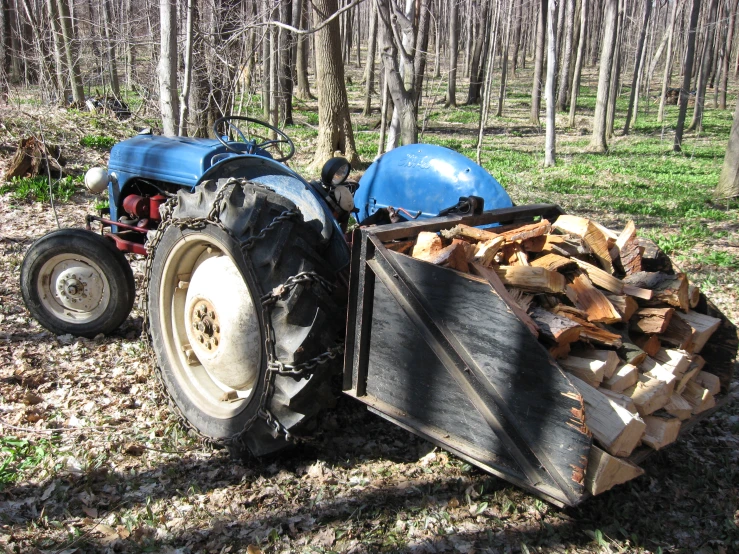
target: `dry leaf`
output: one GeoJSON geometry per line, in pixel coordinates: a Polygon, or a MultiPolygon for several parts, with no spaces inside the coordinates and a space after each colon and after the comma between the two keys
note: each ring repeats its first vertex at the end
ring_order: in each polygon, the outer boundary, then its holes
{"type": "Polygon", "coordinates": [[[36,405],[43,402],[43,398],[39,395],[31,391],[26,391],[23,397],[23,403],[27,405],[36,405]]]}
{"type": "Polygon", "coordinates": [[[124,452],[132,456],[138,456],[142,455],[145,451],[145,447],[137,443],[129,443],[124,447],[124,452]]]}
{"type": "Polygon", "coordinates": [[[98,512],[96,508],[88,507],[83,505],[82,509],[85,514],[94,519],[98,517],[98,512]]]}
{"type": "Polygon", "coordinates": [[[262,550],[258,547],[254,545],[249,545],[247,548],[247,554],[262,554],[262,550]]]}

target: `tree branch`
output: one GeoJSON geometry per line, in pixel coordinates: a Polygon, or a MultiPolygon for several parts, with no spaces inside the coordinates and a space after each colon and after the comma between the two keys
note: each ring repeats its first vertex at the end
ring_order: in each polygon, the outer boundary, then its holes
{"type": "Polygon", "coordinates": [[[341,14],[345,12],[364,1],[365,0],[353,0],[351,3],[340,9],[323,21],[317,26],[311,29],[298,29],[288,24],[277,21],[271,21],[256,23],[255,26],[266,26],[273,25],[285,29],[298,35],[306,35],[315,33],[327,25],[341,14]]]}

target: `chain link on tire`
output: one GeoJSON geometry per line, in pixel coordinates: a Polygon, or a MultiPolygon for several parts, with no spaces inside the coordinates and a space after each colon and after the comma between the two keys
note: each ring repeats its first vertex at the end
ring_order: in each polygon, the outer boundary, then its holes
{"type": "MultiPolygon", "coordinates": [[[[318,367],[335,359],[344,353],[344,343],[339,343],[314,358],[295,365],[285,364],[278,359],[275,347],[275,333],[271,317],[272,307],[298,285],[318,285],[331,294],[336,286],[315,272],[310,271],[296,274],[274,289],[261,297],[263,316],[267,365],[264,375],[264,384],[256,412],[245,424],[243,430],[225,439],[215,439],[200,432],[185,416],[174,401],[170,400],[169,404],[182,424],[202,438],[206,443],[219,447],[236,448],[243,452],[247,450],[244,438],[258,418],[264,419],[275,439],[283,435],[286,441],[297,441],[296,437],[282,424],[269,408],[274,392],[274,377],[278,375],[300,377],[309,375],[318,367]]],[[[149,292],[155,253],[167,229],[172,226],[182,229],[202,229],[208,225],[214,225],[234,239],[239,240],[220,220],[223,200],[228,190],[235,186],[251,185],[273,192],[272,188],[244,179],[230,178],[219,187],[210,211],[206,217],[186,218],[174,218],[173,214],[178,202],[178,197],[173,197],[160,207],[161,222],[149,238],[140,305],[143,315],[142,334],[147,338],[147,344],[151,345],[148,308],[149,292]]],[[[242,246],[242,253],[247,260],[247,252],[281,223],[298,217],[299,211],[287,210],[277,216],[258,233],[245,241],[242,246]]],[[[166,386],[157,363],[156,372],[158,385],[165,391],[166,386]]]]}

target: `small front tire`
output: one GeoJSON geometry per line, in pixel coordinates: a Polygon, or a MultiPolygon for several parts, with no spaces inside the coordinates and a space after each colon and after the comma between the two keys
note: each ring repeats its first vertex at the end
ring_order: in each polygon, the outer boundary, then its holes
{"type": "Polygon", "coordinates": [[[46,235],[34,243],[27,252],[21,267],[21,290],[25,305],[33,316],[44,327],[57,335],[68,334],[91,338],[101,334],[107,334],[118,328],[128,316],[135,300],[135,282],[131,268],[124,256],[111,241],[90,231],[79,229],[62,229],[46,235]]]}

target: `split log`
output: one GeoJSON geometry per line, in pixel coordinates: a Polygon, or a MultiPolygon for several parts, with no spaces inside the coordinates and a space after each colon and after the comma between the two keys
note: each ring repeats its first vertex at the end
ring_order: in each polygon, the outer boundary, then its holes
{"type": "MultiPolygon", "coordinates": [[[[669,369],[659,364],[655,363],[655,365],[651,367],[646,371],[643,372],[645,376],[662,381],[666,386],[666,392],[669,396],[674,392],[678,379],[669,369]]],[[[649,357],[648,360],[652,360],[649,357]]]]}
{"type": "Polygon", "coordinates": [[[701,296],[701,292],[699,287],[690,283],[688,292],[689,298],[689,304],[691,309],[696,308],[700,302],[701,296]]]}
{"type": "Polygon", "coordinates": [[[620,335],[605,329],[587,321],[587,315],[574,308],[560,304],[553,308],[553,312],[558,315],[565,317],[577,323],[582,326],[581,337],[590,342],[606,346],[618,348],[622,346],[622,340],[620,335]]]}
{"type": "Polygon", "coordinates": [[[496,257],[496,261],[502,265],[522,265],[527,266],[531,265],[525,252],[522,248],[520,244],[516,242],[505,243],[496,257]]]}
{"type": "Polygon", "coordinates": [[[16,177],[31,176],[46,176],[49,172],[53,178],[58,178],[64,175],[63,167],[67,164],[60,147],[56,145],[47,144],[33,136],[20,140],[17,150],[8,165],[4,175],[4,180],[10,180],[16,177]]]}
{"type": "Polygon", "coordinates": [[[665,332],[675,311],[673,308],[642,308],[636,312],[630,321],[630,325],[633,330],[646,334],[659,334],[665,332]]]}
{"type": "Polygon", "coordinates": [[[628,321],[639,308],[638,303],[630,296],[624,295],[606,294],[606,296],[619,313],[624,321],[628,321]]]}
{"type": "MultiPolygon", "coordinates": [[[[538,253],[543,252],[548,253],[552,251],[552,247],[556,245],[558,246],[566,243],[569,237],[562,235],[552,235],[548,234],[524,240],[521,244],[524,250],[531,253],[538,253]]],[[[566,257],[570,255],[565,253],[566,257]]]]}
{"type": "Polygon", "coordinates": [[[496,255],[505,241],[504,237],[499,237],[478,243],[475,246],[473,261],[484,266],[489,266],[493,261],[496,255]]]}
{"type": "Polygon", "coordinates": [[[694,381],[695,383],[708,390],[714,396],[720,393],[721,389],[721,385],[719,377],[714,374],[705,371],[701,371],[696,374],[694,381]]]}
{"type": "Polygon", "coordinates": [[[676,441],[680,430],[681,424],[680,419],[671,417],[664,417],[653,415],[643,417],[646,424],[646,430],[642,441],[655,450],[659,450],[665,446],[676,441]]]}
{"type": "Polygon", "coordinates": [[[404,241],[401,241],[385,243],[385,247],[390,250],[403,254],[412,255],[412,252],[416,244],[416,240],[408,240],[404,241]]]}
{"type": "Polygon", "coordinates": [[[477,263],[472,263],[471,268],[474,273],[486,279],[496,293],[508,306],[511,310],[529,329],[535,337],[539,337],[539,328],[532,318],[528,314],[525,308],[522,308],[516,300],[505,287],[498,275],[494,270],[483,266],[477,263]]]}
{"type": "Polygon", "coordinates": [[[616,323],[622,320],[619,313],[602,292],[595,288],[586,274],[580,274],[574,278],[572,282],[566,286],[566,295],[578,308],[588,313],[588,320],[595,323],[599,322],[604,323],[616,323]]]}
{"type": "Polygon", "coordinates": [[[616,247],[619,253],[620,260],[625,273],[627,276],[635,273],[641,271],[642,267],[642,247],[639,246],[636,235],[636,229],[633,221],[629,221],[624,229],[616,240],[616,247]]]}
{"type": "Polygon", "coordinates": [[[659,272],[653,272],[653,273],[641,271],[625,277],[623,281],[625,284],[652,290],[654,294],[648,305],[663,303],[679,308],[684,311],[689,310],[689,284],[685,275],[681,273],[674,275],[670,275],[659,272]]]}
{"type": "Polygon", "coordinates": [[[649,289],[627,284],[603,270],[591,264],[575,258],[574,261],[584,270],[595,285],[617,295],[627,294],[641,299],[648,300],[653,297],[653,292],[649,289]]]}
{"type": "Polygon", "coordinates": [[[625,360],[627,363],[638,366],[646,359],[647,355],[642,349],[632,342],[628,329],[623,326],[608,326],[608,330],[618,334],[621,338],[621,344],[617,348],[617,353],[621,359],[625,360]]]}
{"type": "Polygon", "coordinates": [[[469,267],[467,261],[468,255],[467,248],[469,245],[463,241],[456,241],[444,248],[428,259],[427,261],[433,264],[448,267],[464,273],[469,273],[469,267]]]}
{"type": "Polygon", "coordinates": [[[446,239],[462,238],[472,239],[473,240],[482,242],[498,238],[500,234],[487,230],[480,229],[462,224],[460,224],[448,230],[442,230],[441,233],[446,239]]]}
{"type": "Polygon", "coordinates": [[[691,405],[691,412],[694,414],[698,414],[715,406],[715,401],[714,397],[707,389],[692,381],[689,381],[682,393],[682,397],[691,405]]]}
{"type": "Polygon", "coordinates": [[[644,474],[644,470],[631,462],[627,460],[612,456],[596,446],[592,446],[590,450],[586,474],[585,485],[586,490],[594,496],[600,494],[609,490],[615,486],[622,484],[644,474]]]}
{"type": "Polygon", "coordinates": [[[549,253],[531,261],[530,265],[534,267],[541,267],[551,271],[558,271],[575,265],[575,259],[562,256],[558,254],[549,253]]]}
{"type": "Polygon", "coordinates": [[[721,319],[705,315],[691,310],[686,313],[677,313],[677,316],[691,327],[693,333],[692,338],[693,352],[698,353],[701,351],[714,332],[718,329],[721,323],[721,319]]]}
{"type": "Polygon", "coordinates": [[[560,344],[555,344],[554,346],[550,347],[548,351],[551,356],[556,360],[562,359],[567,357],[570,353],[571,349],[571,343],[564,343],[560,344]]]}
{"type": "Polygon", "coordinates": [[[531,292],[546,292],[555,294],[564,292],[566,282],[564,276],[556,272],[549,271],[543,268],[527,266],[500,266],[496,271],[504,284],[522,289],[531,292]]]}
{"type": "Polygon", "coordinates": [[[672,263],[667,255],[652,241],[639,236],[636,240],[638,245],[642,248],[641,263],[643,271],[652,272],[660,272],[669,273],[673,271],[672,263]]]}
{"type": "Polygon", "coordinates": [[[551,224],[548,220],[544,219],[539,222],[522,226],[516,229],[500,233],[508,242],[521,241],[527,240],[548,234],[551,230],[551,224]]]}
{"type": "Polygon", "coordinates": [[[692,406],[676,391],[671,395],[670,400],[664,407],[664,410],[671,415],[683,421],[689,419],[692,414],[692,406]]]}
{"type": "Polygon", "coordinates": [[[661,364],[664,367],[670,370],[672,374],[678,377],[682,377],[689,368],[691,361],[690,357],[687,352],[674,349],[666,349],[662,348],[653,356],[655,360],[661,364]]]}
{"type": "Polygon", "coordinates": [[[659,337],[656,335],[642,335],[634,338],[634,343],[638,346],[650,356],[654,356],[662,347],[659,337]]]}
{"type": "Polygon", "coordinates": [[[532,309],[530,315],[543,335],[552,341],[559,344],[570,343],[577,341],[580,336],[582,326],[567,318],[557,315],[538,307],[532,309]]]}
{"type": "Polygon", "coordinates": [[[621,365],[621,361],[616,352],[612,350],[605,350],[589,348],[579,348],[572,354],[580,358],[604,362],[603,374],[606,379],[611,377],[617,368],[621,365]]]}
{"type": "Polygon", "coordinates": [[[606,451],[615,456],[628,457],[639,443],[646,427],[643,420],[609,398],[601,392],[574,376],[569,376],[570,380],[580,393],[585,405],[585,424],[592,433],[594,437],[606,451]]]}
{"type": "Polygon", "coordinates": [[[639,373],[637,367],[631,364],[624,364],[618,368],[610,378],[604,380],[600,387],[616,392],[622,392],[635,385],[638,381],[639,373]]]}
{"type": "Polygon", "coordinates": [[[435,233],[431,232],[421,232],[418,236],[412,252],[412,257],[426,261],[428,261],[441,251],[443,247],[441,237],[435,233]]]}
{"type": "Polygon", "coordinates": [[[664,381],[644,375],[638,375],[638,381],[635,385],[624,391],[627,396],[631,397],[635,404],[639,413],[643,416],[648,415],[663,407],[668,403],[673,391],[664,381]]]}
{"type": "Polygon", "coordinates": [[[598,390],[603,394],[618,404],[626,409],[630,412],[634,414],[639,414],[633,401],[630,397],[619,392],[616,392],[608,389],[600,388],[598,390]]]}
{"type": "Polygon", "coordinates": [[[676,388],[676,392],[682,394],[684,391],[688,383],[692,381],[697,374],[702,371],[702,370],[705,365],[705,361],[700,355],[694,355],[687,371],[681,378],[676,388]]]}
{"type": "Polygon", "coordinates": [[[605,362],[598,360],[570,356],[559,361],[559,365],[564,369],[592,386],[597,388],[604,379],[605,362]]]}
{"type": "Polygon", "coordinates": [[[554,223],[553,226],[563,232],[580,237],[589,247],[604,269],[608,272],[612,274],[613,270],[612,260],[609,251],[607,240],[600,229],[588,219],[576,216],[568,215],[560,215],[554,223]]]}
{"type": "MultiPolygon", "coordinates": [[[[693,330],[685,321],[678,317],[673,316],[665,332],[660,337],[661,341],[680,349],[690,352],[694,352],[693,334],[693,330]]],[[[682,312],[676,312],[677,316],[682,312]]]]}

